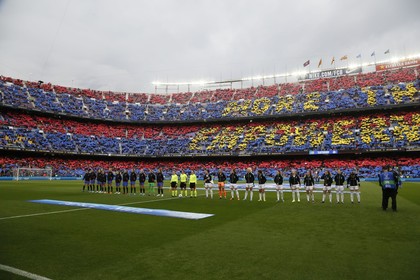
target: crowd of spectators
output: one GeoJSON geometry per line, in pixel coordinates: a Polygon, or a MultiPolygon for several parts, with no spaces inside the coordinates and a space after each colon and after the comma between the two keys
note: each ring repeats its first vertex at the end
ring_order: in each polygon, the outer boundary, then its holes
{"type": "Polygon", "coordinates": [[[210,159],[205,161],[193,160],[177,160],[173,159],[164,161],[138,160],[129,159],[119,160],[95,160],[48,158],[42,158],[26,157],[22,158],[14,157],[2,157],[0,160],[0,175],[5,176],[13,176],[13,169],[19,167],[44,168],[52,168],[53,172],[53,176],[66,177],[81,177],[87,170],[91,168],[95,170],[102,168],[106,170],[128,170],[135,169],[137,173],[141,169],[145,169],[146,172],[151,171],[156,171],[161,167],[167,180],[174,169],[177,173],[184,169],[188,174],[193,169],[201,180],[205,170],[209,170],[212,174],[216,174],[219,169],[228,174],[232,169],[236,169],[239,175],[243,178],[247,167],[251,167],[254,171],[261,169],[269,177],[273,177],[277,170],[281,170],[286,176],[290,174],[291,169],[296,169],[302,177],[308,169],[322,176],[325,170],[334,171],[339,168],[347,175],[355,171],[363,178],[376,178],[382,167],[386,165],[391,165],[398,168],[403,178],[420,178],[420,164],[417,158],[413,157],[365,157],[358,159],[340,159],[334,158],[322,159],[308,158],[302,159],[248,160],[239,160],[235,159],[225,160],[218,160],[210,159]]]}
{"type": "Polygon", "coordinates": [[[113,123],[97,123],[25,114],[12,111],[0,113],[0,145],[5,148],[13,148],[62,152],[149,156],[188,154],[196,155],[203,154],[217,155],[230,154],[277,154],[316,151],[350,150],[355,152],[368,150],[395,149],[408,150],[420,146],[420,111],[389,113],[379,113],[356,116],[319,117],[315,119],[266,121],[258,121],[233,124],[169,124],[160,126],[113,123]]]}
{"type": "Polygon", "coordinates": [[[5,77],[0,78],[0,104],[16,107],[97,119],[111,119],[121,121],[197,121],[214,119],[285,115],[312,112],[326,112],[350,109],[365,108],[377,108],[390,105],[418,103],[420,101],[418,72],[420,71],[420,65],[416,68],[407,68],[390,71],[368,73],[334,78],[312,80],[295,83],[287,83],[241,89],[220,89],[209,91],[190,92],[169,94],[121,93],[69,88],[49,84],[28,82],[5,77]]]}

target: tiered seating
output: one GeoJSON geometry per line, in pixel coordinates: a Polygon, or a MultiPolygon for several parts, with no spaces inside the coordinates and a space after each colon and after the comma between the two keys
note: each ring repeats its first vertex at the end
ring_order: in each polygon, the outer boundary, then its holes
{"type": "MultiPolygon", "coordinates": [[[[230,89],[216,89],[213,93],[211,98],[211,102],[215,102],[226,101],[232,100],[237,91],[230,89]]],[[[240,97],[236,95],[236,99],[240,99],[240,97]]]]}
{"type": "Polygon", "coordinates": [[[171,97],[170,95],[163,95],[155,94],[150,96],[150,101],[149,99],[150,104],[162,104],[160,105],[166,104],[168,103],[171,97]]]}
{"type": "Polygon", "coordinates": [[[419,89],[420,81],[416,78],[418,74],[414,68],[386,71],[302,82],[233,90],[229,89],[219,89],[212,91],[177,93],[167,95],[151,94],[131,94],[95,91],[87,89],[75,89],[32,82],[25,82],[3,77],[0,81],[0,91],[1,103],[11,106],[38,110],[55,113],[61,113],[98,119],[108,119],[138,121],[184,121],[246,117],[273,116],[295,113],[306,113],[311,112],[388,106],[389,105],[418,103],[420,99],[419,89]]]}
{"type": "Polygon", "coordinates": [[[27,148],[25,140],[31,140],[31,148],[34,144],[36,149],[60,151],[95,152],[103,154],[131,154],[154,155],[186,153],[191,154],[256,153],[278,153],[307,152],[311,150],[363,150],[393,148],[400,148],[409,149],[420,144],[420,112],[412,112],[389,114],[378,114],[356,117],[336,117],[286,121],[242,123],[233,125],[208,124],[190,125],[140,126],[114,123],[110,124],[65,120],[14,113],[1,113],[0,124],[3,128],[0,132],[5,147],[18,145],[22,148],[27,148]],[[59,142],[65,142],[71,146],[64,146],[59,142]],[[70,150],[64,147],[75,147],[70,150]]]}
{"type": "Polygon", "coordinates": [[[189,102],[193,94],[194,93],[188,92],[184,93],[176,93],[172,94],[172,98],[171,102],[175,104],[185,104],[189,102]]]}
{"type": "Polygon", "coordinates": [[[420,166],[417,158],[413,157],[381,157],[377,158],[363,157],[359,159],[324,159],[326,160],[312,159],[278,160],[211,160],[205,161],[191,160],[141,161],[135,161],[130,159],[109,161],[99,160],[74,160],[55,158],[39,158],[27,157],[23,158],[7,157],[2,157],[0,160],[0,176],[12,176],[12,169],[18,167],[26,167],[41,168],[52,167],[55,176],[76,176],[81,177],[88,168],[92,168],[96,170],[100,168],[117,170],[130,169],[134,168],[137,172],[143,167],[146,171],[162,168],[165,178],[169,180],[172,170],[179,171],[184,169],[187,173],[191,170],[195,170],[198,175],[199,180],[203,179],[204,170],[210,170],[211,173],[216,174],[219,169],[228,172],[235,168],[242,180],[247,167],[252,167],[254,171],[261,168],[269,177],[273,177],[278,169],[282,170],[286,176],[289,176],[291,168],[295,168],[301,176],[308,170],[317,171],[322,175],[327,169],[335,173],[335,169],[340,168],[347,175],[352,171],[357,170],[360,177],[376,178],[378,173],[384,165],[390,164],[394,166],[398,166],[403,178],[420,178],[420,166]]]}
{"type": "Polygon", "coordinates": [[[146,104],[148,101],[149,95],[148,95],[144,93],[139,93],[137,94],[128,94],[128,97],[127,102],[130,103],[135,103],[146,104]]]}
{"type": "Polygon", "coordinates": [[[190,103],[199,103],[197,102],[204,103],[208,103],[212,101],[213,101],[213,91],[199,91],[201,92],[197,92],[193,93],[193,95],[190,101],[190,103]]]}

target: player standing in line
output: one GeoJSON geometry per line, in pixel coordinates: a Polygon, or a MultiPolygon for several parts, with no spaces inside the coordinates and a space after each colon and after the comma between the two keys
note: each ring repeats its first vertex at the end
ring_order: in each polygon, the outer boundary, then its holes
{"type": "Polygon", "coordinates": [[[113,172],[110,168],[107,174],[107,192],[110,194],[114,193],[113,192],[113,188],[112,184],[114,177],[115,177],[113,172]]]}
{"type": "Polygon", "coordinates": [[[89,169],[91,170],[89,175],[90,183],[89,182],[90,188],[92,193],[95,192],[95,184],[96,174],[93,169],[89,169]]]}
{"type": "Polygon", "coordinates": [[[360,185],[360,180],[355,171],[352,171],[347,180],[347,187],[348,189],[350,185],[350,195],[351,203],[354,203],[354,193],[356,193],[356,198],[357,196],[358,203],[360,203],[360,189],[359,191],[360,185]]]}
{"type": "Polygon", "coordinates": [[[149,196],[152,195],[154,196],[154,190],[156,177],[154,173],[153,174],[153,170],[151,170],[148,175],[148,185],[149,183],[148,194],[149,196]]]}
{"type": "Polygon", "coordinates": [[[325,203],[325,197],[328,192],[330,204],[331,202],[332,204],[332,195],[331,191],[333,180],[333,179],[329,170],[326,170],[323,176],[322,176],[324,180],[323,194],[322,199],[322,203],[325,203]]]}
{"type": "Polygon", "coordinates": [[[89,174],[90,176],[90,171],[88,170],[87,169],[83,177],[83,179],[84,183],[82,191],[83,191],[84,193],[86,186],[88,190],[90,193],[90,189],[89,182],[90,184],[90,179],[89,174]]]}
{"type": "Polygon", "coordinates": [[[197,196],[196,183],[197,185],[197,177],[193,170],[192,169],[189,177],[190,193],[190,198],[196,198],[197,196]]]}
{"type": "Polygon", "coordinates": [[[187,179],[188,177],[184,170],[182,170],[180,176],[180,197],[185,196],[186,198],[187,194],[187,189],[186,191],[187,183],[187,179]]]}
{"type": "Polygon", "coordinates": [[[225,185],[226,177],[224,173],[223,173],[221,169],[220,168],[217,176],[218,178],[219,197],[221,200],[223,195],[226,200],[226,196],[225,185]]]}
{"type": "MultiPolygon", "coordinates": [[[[121,186],[120,188],[122,179],[121,171],[118,170],[115,177],[116,189],[116,194],[121,194],[121,186]]],[[[111,188],[112,190],[112,187],[111,188]]]]}
{"type": "Polygon", "coordinates": [[[138,178],[139,176],[139,185],[140,185],[139,187],[140,195],[145,196],[145,187],[146,175],[143,169],[141,169],[138,178]]]}
{"type": "Polygon", "coordinates": [[[306,191],[307,202],[310,202],[310,198],[313,203],[314,203],[314,194],[313,192],[315,183],[314,179],[310,170],[308,170],[303,179],[306,191]]]}
{"type": "Polygon", "coordinates": [[[170,185],[171,185],[171,191],[172,197],[176,197],[178,195],[177,192],[178,176],[175,171],[174,169],[172,173],[170,185]]]}
{"type": "Polygon", "coordinates": [[[258,170],[258,176],[257,174],[258,179],[259,189],[259,200],[257,201],[264,201],[265,203],[266,199],[265,192],[265,188],[266,178],[263,173],[262,170],[258,170]]]}
{"type": "Polygon", "coordinates": [[[129,175],[128,171],[124,169],[122,176],[123,186],[123,194],[128,194],[128,187],[129,175]]]}
{"type": "Polygon", "coordinates": [[[289,178],[289,183],[292,194],[292,202],[295,202],[295,196],[297,196],[297,199],[299,203],[300,201],[300,195],[299,191],[301,184],[300,179],[297,173],[296,169],[293,169],[289,178]]]}
{"type": "Polygon", "coordinates": [[[245,175],[246,189],[245,193],[244,200],[246,200],[248,195],[248,192],[250,192],[250,201],[252,201],[253,197],[253,190],[255,178],[253,174],[252,173],[252,168],[248,167],[250,168],[247,168],[247,172],[245,175]]]}
{"type": "Polygon", "coordinates": [[[105,187],[106,177],[104,172],[103,169],[100,169],[97,176],[97,181],[99,185],[100,189],[100,193],[105,193],[105,187]]]}
{"type": "Polygon", "coordinates": [[[213,186],[212,181],[212,177],[209,172],[209,170],[206,170],[205,173],[203,180],[204,180],[205,191],[206,193],[206,198],[210,197],[209,196],[209,193],[210,191],[211,199],[213,199],[213,193],[212,188],[213,186]]]}
{"type": "Polygon", "coordinates": [[[107,193],[106,183],[107,179],[107,175],[105,171],[105,170],[102,169],[101,188],[102,186],[103,192],[103,193],[107,193]]]}
{"type": "Polygon", "coordinates": [[[99,193],[102,193],[103,192],[102,179],[103,172],[102,169],[98,169],[100,170],[98,171],[96,180],[97,182],[97,188],[99,185],[99,193]]]}
{"type": "Polygon", "coordinates": [[[162,170],[162,168],[159,168],[157,175],[156,173],[156,178],[158,190],[158,192],[157,196],[159,197],[159,196],[163,197],[164,196],[163,191],[164,180],[164,176],[162,170]]]}
{"type": "Polygon", "coordinates": [[[341,203],[344,203],[344,186],[345,178],[341,171],[341,169],[339,169],[338,168],[337,173],[334,178],[336,189],[336,196],[337,204],[340,203],[340,195],[341,197],[341,203]]]}
{"type": "Polygon", "coordinates": [[[94,172],[95,176],[94,174],[95,181],[94,179],[94,187],[96,184],[96,193],[100,193],[100,184],[99,180],[100,174],[100,169],[98,169],[97,172],[94,172]]]}
{"type": "Polygon", "coordinates": [[[229,176],[230,186],[231,192],[231,196],[230,200],[234,200],[234,193],[236,192],[237,199],[240,200],[239,196],[239,192],[237,188],[237,183],[239,179],[236,173],[236,170],[234,169],[233,168],[229,176]]]}
{"type": "Polygon", "coordinates": [[[136,187],[137,175],[134,168],[131,170],[130,177],[130,195],[136,195],[136,187]]]}
{"type": "Polygon", "coordinates": [[[277,173],[274,178],[274,181],[276,185],[277,201],[278,202],[280,202],[280,197],[281,199],[281,201],[284,202],[283,189],[283,185],[282,187],[283,182],[283,178],[282,174],[280,170],[278,170],[277,173]]]}

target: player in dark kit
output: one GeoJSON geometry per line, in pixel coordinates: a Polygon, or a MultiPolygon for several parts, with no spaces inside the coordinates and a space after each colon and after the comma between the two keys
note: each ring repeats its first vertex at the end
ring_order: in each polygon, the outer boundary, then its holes
{"type": "Polygon", "coordinates": [[[231,196],[230,200],[234,200],[234,195],[236,192],[236,196],[238,200],[240,200],[239,196],[239,192],[237,187],[237,183],[239,179],[239,178],[237,174],[235,169],[233,169],[230,174],[229,177],[230,186],[231,192],[231,196]]]}
{"type": "Polygon", "coordinates": [[[149,171],[151,172],[148,175],[148,181],[149,185],[148,192],[149,197],[150,195],[154,195],[154,190],[156,178],[155,173],[154,175],[153,171],[149,171]]]}
{"type": "Polygon", "coordinates": [[[277,201],[278,203],[280,200],[281,197],[281,201],[284,202],[283,189],[283,178],[282,174],[280,170],[278,170],[277,173],[274,178],[274,181],[276,185],[277,201]]]}
{"type": "Polygon", "coordinates": [[[116,194],[121,194],[121,187],[122,175],[120,171],[118,171],[115,177],[116,187],[116,194]]]}
{"type": "Polygon", "coordinates": [[[258,170],[257,179],[258,177],[259,191],[259,200],[257,201],[266,201],[265,190],[265,185],[266,181],[267,181],[265,176],[262,171],[263,170],[258,170]]]}
{"type": "Polygon", "coordinates": [[[163,192],[164,176],[162,170],[162,168],[161,167],[156,175],[157,186],[158,188],[158,192],[157,196],[159,197],[159,196],[163,197],[164,196],[163,192]]]}
{"type": "Polygon", "coordinates": [[[289,182],[290,188],[292,192],[292,202],[295,202],[295,196],[297,196],[297,201],[300,202],[300,195],[299,191],[301,184],[299,175],[297,174],[297,170],[293,169],[291,174],[289,178],[289,182]]]}
{"type": "Polygon", "coordinates": [[[102,171],[100,168],[98,172],[97,171],[96,180],[96,184],[97,192],[101,193],[102,191],[101,183],[102,177],[102,171]]]}
{"type": "Polygon", "coordinates": [[[127,170],[124,170],[123,175],[122,173],[123,189],[123,194],[128,194],[128,188],[129,174],[127,170]]]}
{"type": "Polygon", "coordinates": [[[308,170],[304,177],[303,182],[304,180],[304,184],[306,191],[307,202],[310,202],[310,198],[313,204],[314,202],[314,193],[313,193],[315,182],[313,177],[311,171],[308,170]]]}
{"type": "Polygon", "coordinates": [[[101,193],[105,193],[105,186],[106,180],[106,176],[103,169],[101,169],[98,173],[97,180],[99,183],[100,187],[100,191],[101,193]]]}
{"type": "Polygon", "coordinates": [[[248,167],[247,169],[247,173],[245,174],[246,188],[245,194],[244,196],[244,200],[247,200],[248,192],[250,192],[250,201],[252,201],[253,197],[253,190],[255,178],[252,172],[252,168],[248,167]]]}
{"type": "Polygon", "coordinates": [[[90,185],[89,183],[92,192],[95,192],[95,187],[96,175],[95,171],[91,169],[89,176],[90,181],[90,185]]]}
{"type": "Polygon", "coordinates": [[[136,187],[137,175],[134,169],[132,169],[130,175],[130,194],[132,194],[136,195],[136,187]]]}
{"type": "Polygon", "coordinates": [[[206,170],[205,173],[204,178],[203,178],[206,195],[206,198],[208,198],[210,193],[210,197],[213,198],[213,194],[212,185],[213,187],[212,181],[212,177],[208,170],[206,170]]]}
{"type": "Polygon", "coordinates": [[[221,200],[223,195],[226,200],[226,195],[225,186],[226,176],[220,169],[217,175],[218,179],[219,197],[221,200]]]}
{"type": "Polygon", "coordinates": [[[360,180],[355,171],[353,171],[349,176],[347,180],[347,187],[350,188],[350,195],[351,203],[354,203],[353,197],[355,192],[356,194],[358,202],[359,204],[360,202],[360,189],[359,191],[360,185],[360,180]]]}
{"type": "Polygon", "coordinates": [[[336,197],[337,203],[340,203],[340,195],[341,197],[341,203],[344,203],[344,188],[345,178],[340,169],[339,170],[338,168],[337,173],[334,178],[336,190],[336,197]]]}
{"type": "Polygon", "coordinates": [[[113,194],[113,189],[112,182],[114,178],[115,177],[113,172],[112,169],[110,169],[107,174],[107,192],[111,194],[112,192],[113,194]]]}
{"type": "Polygon", "coordinates": [[[326,194],[328,193],[330,203],[332,203],[332,195],[331,191],[333,180],[332,176],[330,172],[327,169],[322,177],[324,181],[323,194],[322,199],[322,203],[326,202],[325,201],[326,194]]]}
{"type": "Polygon", "coordinates": [[[90,187],[89,185],[90,181],[89,174],[90,176],[89,170],[86,170],[85,175],[84,173],[83,179],[84,183],[82,191],[84,192],[86,187],[88,188],[88,191],[90,191],[90,187]]]}
{"type": "Polygon", "coordinates": [[[140,195],[144,196],[145,194],[145,186],[146,176],[147,178],[146,174],[143,169],[141,169],[139,175],[138,174],[139,180],[140,189],[139,192],[140,190],[140,195]]]}

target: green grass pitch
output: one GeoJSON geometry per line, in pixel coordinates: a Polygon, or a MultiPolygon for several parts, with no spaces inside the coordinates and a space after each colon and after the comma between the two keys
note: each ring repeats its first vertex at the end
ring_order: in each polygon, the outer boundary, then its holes
{"type": "MultiPolygon", "coordinates": [[[[420,279],[420,183],[405,183],[398,196],[398,213],[381,211],[381,191],[376,183],[362,182],[362,203],[351,205],[348,194],[344,205],[320,203],[321,194],[316,194],[317,202],[308,204],[304,195],[301,203],[291,203],[291,193],[285,193],[286,203],[275,203],[275,193],[268,193],[266,202],[257,202],[258,194],[254,193],[254,201],[206,200],[200,190],[198,199],[182,198],[169,199],[169,192],[165,189],[165,198],[81,193],[81,181],[36,181],[4,182],[0,183],[0,217],[6,217],[67,210],[76,208],[26,202],[33,199],[50,199],[110,204],[114,205],[135,202],[131,207],[143,207],[215,214],[215,216],[200,220],[190,220],[96,210],[92,209],[10,219],[0,219],[0,263],[54,279],[271,279],[420,279]]],[[[0,279],[24,279],[18,276],[0,270],[0,279]]]]}

